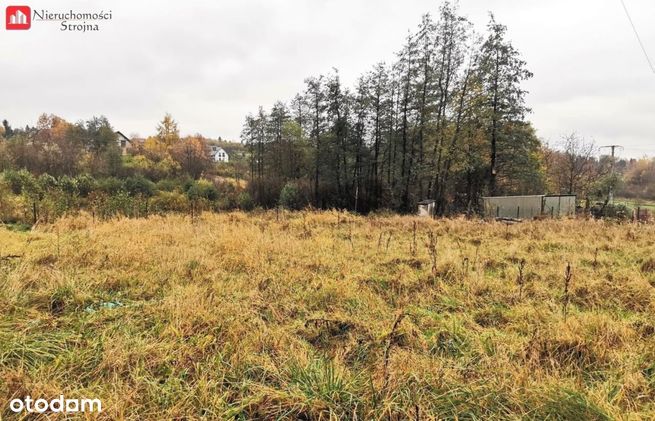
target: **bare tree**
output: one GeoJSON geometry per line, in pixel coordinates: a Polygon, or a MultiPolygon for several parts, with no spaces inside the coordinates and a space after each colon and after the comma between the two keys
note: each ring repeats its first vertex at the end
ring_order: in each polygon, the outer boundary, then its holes
{"type": "Polygon", "coordinates": [[[598,151],[598,149],[594,141],[585,139],[574,132],[562,138],[562,145],[564,162],[562,175],[565,176],[566,187],[568,194],[585,191],[592,179],[597,167],[595,157],[598,151]]]}

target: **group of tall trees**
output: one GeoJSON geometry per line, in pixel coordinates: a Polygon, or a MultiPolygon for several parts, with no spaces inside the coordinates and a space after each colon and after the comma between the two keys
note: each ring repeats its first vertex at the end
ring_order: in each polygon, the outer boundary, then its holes
{"type": "Polygon", "coordinates": [[[121,152],[116,141],[116,135],[106,117],[93,117],[88,120],[72,124],[57,116],[50,114],[44,114],[39,117],[35,126],[22,128],[13,128],[7,120],[3,120],[3,125],[0,131],[0,170],[12,168],[23,168],[35,174],[49,174],[53,176],[72,175],[92,169],[95,174],[115,175],[121,165],[121,152]]]}
{"type": "Polygon", "coordinates": [[[198,134],[182,138],[179,133],[178,124],[170,114],[166,114],[162,121],[157,125],[156,134],[145,139],[143,143],[138,142],[133,145],[133,165],[137,166],[151,178],[160,178],[174,174],[187,174],[196,180],[213,167],[213,162],[207,141],[202,135],[198,134]]]}
{"type": "Polygon", "coordinates": [[[4,119],[0,134],[0,171],[7,169],[25,169],[36,175],[47,174],[55,177],[64,176],[72,176],[84,173],[102,177],[110,176],[119,177],[138,173],[154,180],[184,175],[197,179],[215,167],[207,140],[199,134],[180,138],[177,122],[168,113],[158,125],[156,134],[144,140],[133,139],[129,155],[123,157],[116,133],[105,116],[93,117],[89,120],[71,123],[53,114],[43,114],[38,119],[37,123],[34,127],[12,128],[8,121],[4,119]]]}
{"type": "MultiPolygon", "coordinates": [[[[491,17],[484,33],[480,35],[451,2],[443,3],[436,18],[425,15],[415,31],[409,34],[392,64],[379,63],[358,78],[353,87],[345,87],[337,70],[305,80],[305,89],[287,102],[277,101],[268,112],[263,107],[247,116],[241,136],[247,152],[250,197],[256,205],[267,207],[285,203],[296,209],[309,204],[319,208],[341,208],[363,213],[382,208],[411,213],[419,200],[434,199],[439,215],[475,211],[481,196],[511,194],[574,193],[583,198],[606,195],[619,189],[620,165],[607,157],[596,158],[599,152],[594,143],[574,134],[565,136],[557,149],[542,145],[526,116],[529,112],[523,83],[533,75],[507,36],[507,28],[491,17]]],[[[175,119],[166,114],[154,135],[133,144],[129,154],[122,157],[114,129],[103,116],[72,124],[57,116],[43,114],[34,127],[12,128],[6,120],[0,128],[0,170],[25,169],[35,175],[113,177],[141,176],[156,182],[171,178],[236,178],[240,190],[241,158],[219,168],[213,164],[207,140],[199,135],[181,137],[175,119]]],[[[643,189],[639,180],[651,180],[652,162],[635,163],[631,193],[650,192],[650,187],[643,189]]]]}
{"type": "Polygon", "coordinates": [[[181,138],[177,123],[168,113],[158,125],[155,134],[145,139],[133,135],[129,147],[123,149],[118,134],[105,117],[94,117],[88,120],[71,123],[55,115],[43,114],[34,127],[15,128],[5,119],[0,127],[0,224],[7,222],[31,224],[52,220],[65,214],[83,209],[103,218],[117,215],[136,216],[167,212],[189,212],[193,215],[202,210],[250,209],[254,205],[248,194],[244,192],[239,177],[242,172],[241,144],[220,140],[208,140],[198,134],[181,138]],[[211,146],[220,146],[230,150],[232,162],[216,164],[213,159],[211,146]]]}
{"type": "Polygon", "coordinates": [[[268,113],[261,106],[257,113],[247,116],[241,138],[250,152],[250,188],[255,200],[263,205],[273,205],[282,186],[292,183],[302,192],[307,202],[317,207],[337,207],[363,212],[383,208],[406,212],[413,210],[417,202],[426,199],[435,199],[439,213],[473,209],[481,195],[492,194],[544,192],[541,146],[530,123],[524,118],[528,112],[522,83],[532,76],[518,52],[507,38],[506,29],[491,16],[485,36],[476,35],[470,22],[459,14],[455,6],[447,1],[441,8],[437,20],[425,14],[417,30],[408,36],[395,61],[389,65],[381,63],[360,77],[352,89],[344,87],[336,69],[329,74],[306,79],[304,90],[287,103],[277,102],[268,113]]]}

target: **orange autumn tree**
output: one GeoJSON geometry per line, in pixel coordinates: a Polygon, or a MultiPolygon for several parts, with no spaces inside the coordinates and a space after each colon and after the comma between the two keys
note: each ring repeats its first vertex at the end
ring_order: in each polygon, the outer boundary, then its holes
{"type": "Polygon", "coordinates": [[[171,151],[181,142],[177,123],[168,112],[157,126],[157,135],[148,137],[145,141],[142,146],[137,148],[137,152],[132,160],[132,166],[152,178],[158,179],[173,175],[181,169],[180,164],[173,158],[171,151]]]}
{"type": "Polygon", "coordinates": [[[162,121],[157,126],[157,135],[148,137],[144,143],[144,151],[146,156],[153,161],[157,162],[171,156],[170,155],[170,149],[177,144],[180,140],[178,124],[169,113],[166,113],[162,121]]]}
{"type": "Polygon", "coordinates": [[[37,153],[33,154],[37,160],[38,172],[44,172],[54,176],[74,174],[77,170],[82,156],[84,152],[82,141],[78,136],[74,136],[73,130],[74,126],[60,117],[52,114],[42,114],[37,121],[36,131],[32,139],[31,145],[37,153]]]}
{"type": "Polygon", "coordinates": [[[212,161],[206,139],[199,134],[187,137],[177,142],[170,148],[170,152],[173,158],[185,172],[195,179],[198,179],[206,171],[211,168],[212,161]]]}

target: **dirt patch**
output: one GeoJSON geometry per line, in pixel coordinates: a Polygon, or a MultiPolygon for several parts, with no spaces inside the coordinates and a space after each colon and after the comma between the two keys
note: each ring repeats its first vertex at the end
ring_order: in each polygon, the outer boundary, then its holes
{"type": "Polygon", "coordinates": [[[655,273],[655,260],[654,258],[650,258],[643,263],[641,267],[641,271],[644,273],[650,274],[651,273],[655,273]]]}

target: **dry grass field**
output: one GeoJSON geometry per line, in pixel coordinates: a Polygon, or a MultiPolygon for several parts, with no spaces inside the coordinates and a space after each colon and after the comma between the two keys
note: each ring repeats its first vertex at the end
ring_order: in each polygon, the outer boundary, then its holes
{"type": "Polygon", "coordinates": [[[466,219],[432,220],[395,216],[357,216],[335,212],[205,214],[193,221],[183,215],[95,222],[83,215],[21,233],[0,228],[0,419],[13,417],[6,402],[18,396],[98,397],[104,404],[98,419],[290,419],[319,420],[342,419],[555,419],[655,419],[655,226],[579,220],[527,222],[510,226],[466,219]]]}

